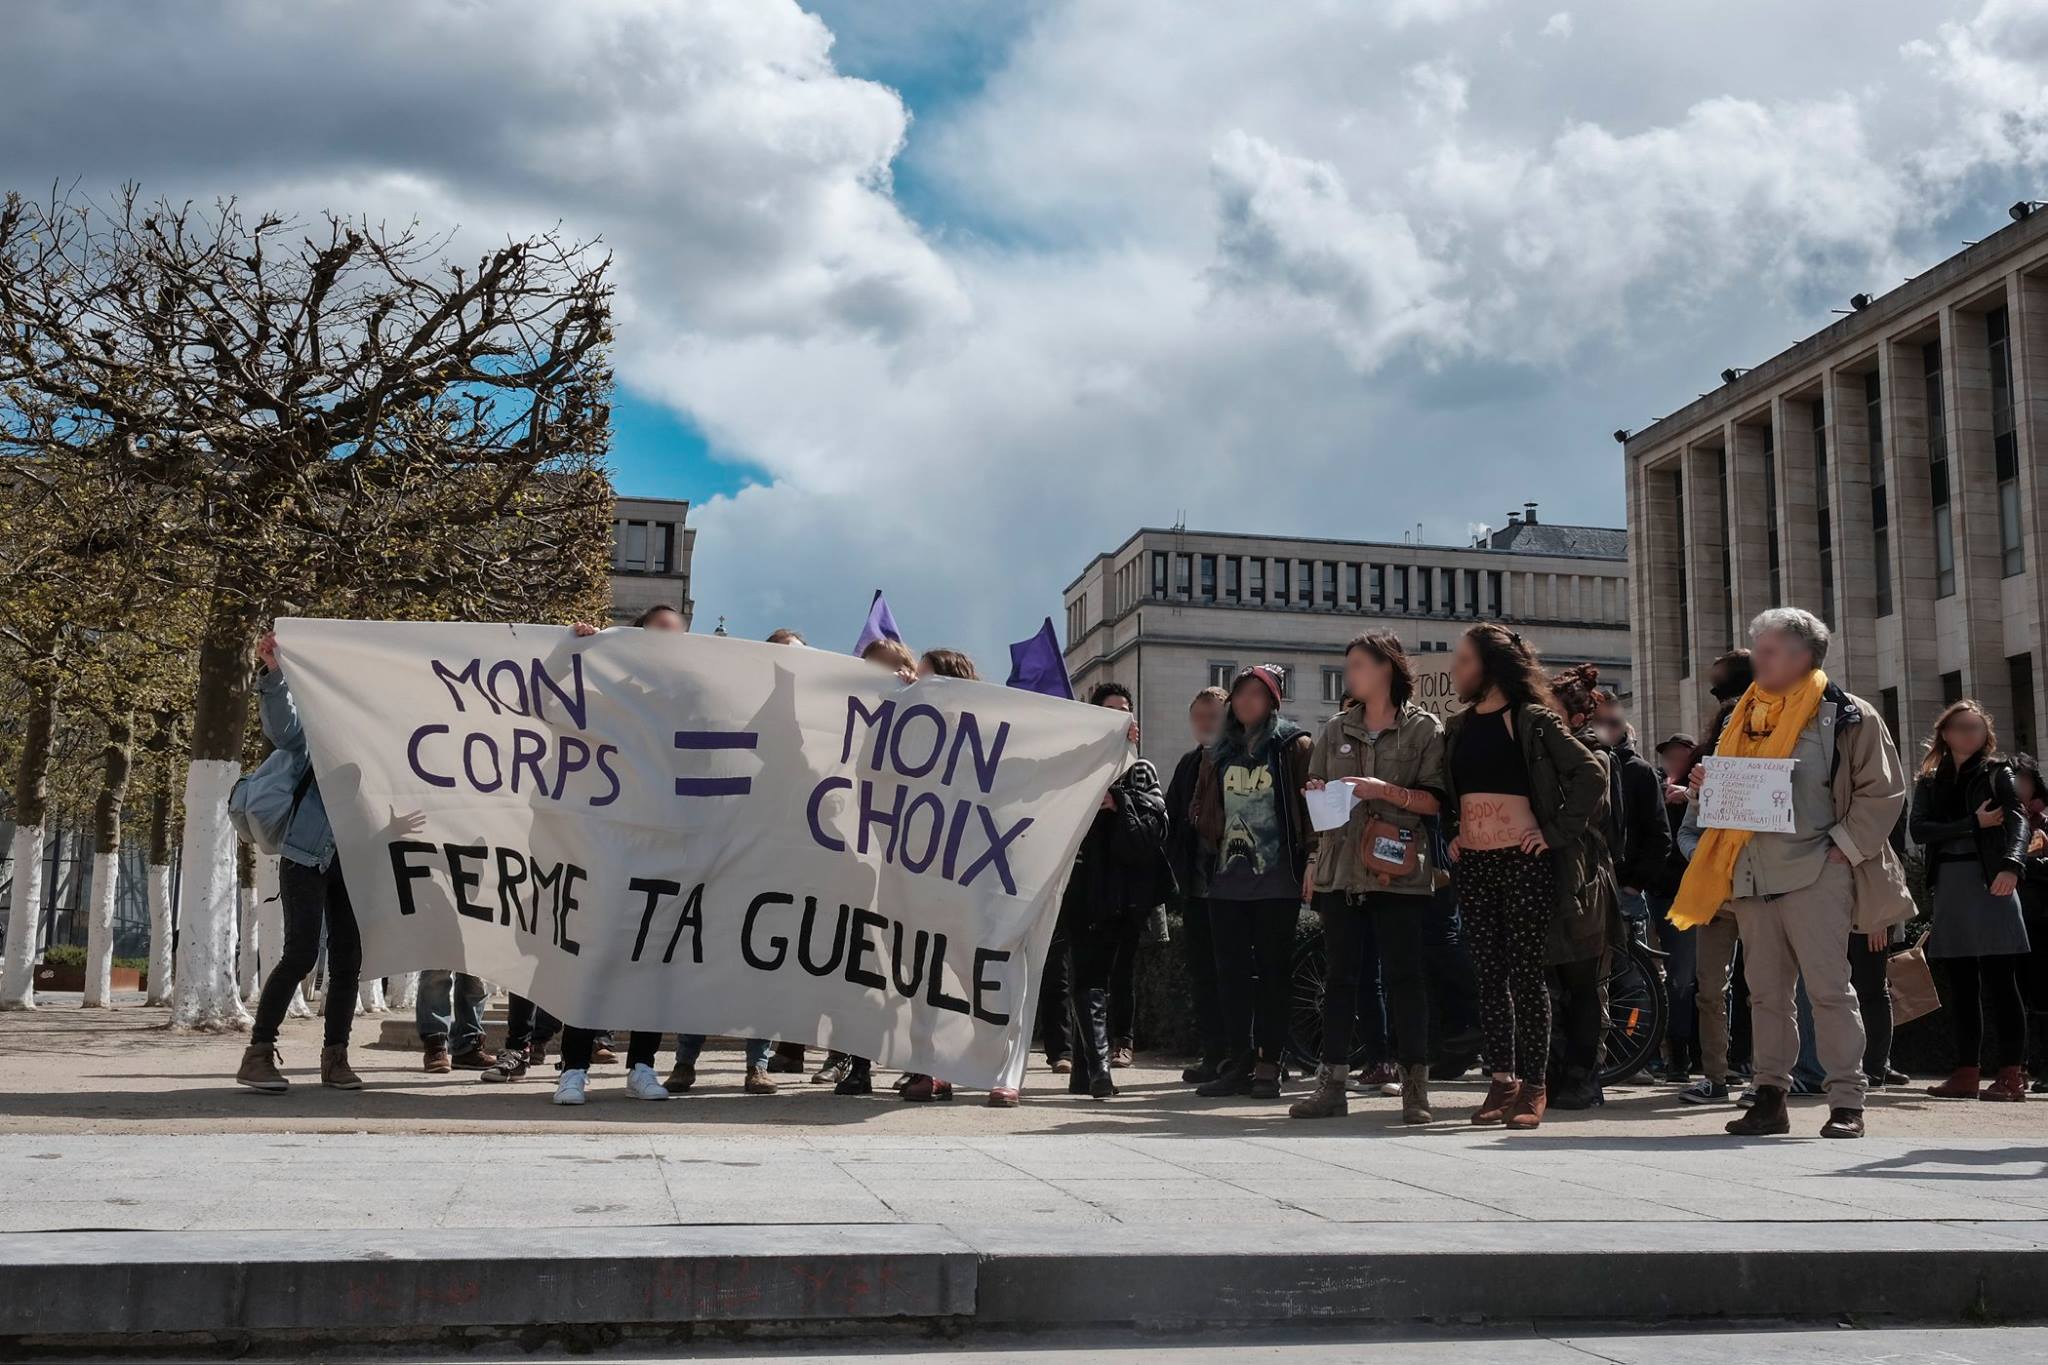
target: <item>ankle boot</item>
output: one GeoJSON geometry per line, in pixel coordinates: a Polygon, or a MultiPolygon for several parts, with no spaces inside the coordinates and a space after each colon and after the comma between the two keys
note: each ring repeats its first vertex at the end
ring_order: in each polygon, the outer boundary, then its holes
{"type": "Polygon", "coordinates": [[[1309,1094],[1291,1105],[1288,1112],[1294,1119],[1313,1119],[1344,1116],[1348,1113],[1347,1093],[1348,1072],[1343,1064],[1322,1063],[1316,1073],[1316,1088],[1309,1094]]]}
{"type": "Polygon", "coordinates": [[[1521,1083],[1514,1079],[1503,1080],[1496,1078],[1491,1081],[1488,1091],[1479,1108],[1472,1116],[1471,1123],[1475,1126],[1497,1126],[1504,1123],[1520,1092],[1521,1083]]]}
{"type": "Polygon", "coordinates": [[[1248,1094],[1251,1086],[1252,1074],[1256,1061],[1254,1054],[1246,1053],[1230,1059],[1222,1066],[1214,1079],[1197,1087],[1196,1094],[1204,1098],[1232,1097],[1248,1094]]]}
{"type": "Polygon", "coordinates": [[[2025,1075],[2021,1066],[2001,1067],[1992,1082],[1983,1089],[1978,1098],[1985,1101],[2021,1102],[2027,1098],[2027,1087],[2025,1075]]]}
{"type": "Polygon", "coordinates": [[[1740,1116],[1727,1124],[1724,1129],[1729,1135],[1742,1136],[1782,1135],[1790,1131],[1789,1115],[1786,1103],[1787,1091],[1777,1086],[1758,1086],[1754,1104],[1740,1116]]]}
{"type": "Polygon", "coordinates": [[[1433,1118],[1428,1091],[1428,1066],[1424,1064],[1405,1066],[1402,1070],[1402,1121],[1406,1124],[1416,1125],[1430,1123],[1433,1118]]]}
{"type": "Polygon", "coordinates": [[[1927,1094],[1939,1098],[1966,1099],[1974,1098],[1978,1094],[1980,1082],[1980,1069],[1977,1065],[1959,1066],[1943,1084],[1928,1088],[1927,1094]]]}
{"type": "Polygon", "coordinates": [[[273,1043],[251,1044],[246,1049],[235,1079],[240,1084],[262,1092],[279,1093],[289,1089],[289,1083],[277,1067],[278,1054],[273,1043]]]}
{"type": "Polygon", "coordinates": [[[1510,1130],[1525,1131],[1539,1128],[1548,1108],[1548,1093],[1545,1084],[1525,1080],[1505,1123],[1510,1130]]]}
{"type": "Polygon", "coordinates": [[[1094,1094],[1097,1079],[1108,1080],[1110,1073],[1110,1048],[1107,993],[1099,986],[1083,992],[1076,992],[1070,997],[1076,1026],[1075,1047],[1075,1067],[1070,1076],[1070,1093],[1094,1094]]]}
{"type": "Polygon", "coordinates": [[[362,1081],[349,1065],[347,1044],[323,1047],[320,1059],[320,1072],[321,1084],[326,1087],[344,1090],[358,1090],[362,1088],[362,1081]]]}

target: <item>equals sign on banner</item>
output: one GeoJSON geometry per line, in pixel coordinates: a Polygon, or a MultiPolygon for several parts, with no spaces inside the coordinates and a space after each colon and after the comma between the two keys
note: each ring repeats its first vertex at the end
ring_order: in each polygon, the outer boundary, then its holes
{"type": "MultiPolygon", "coordinates": [[[[676,731],[675,748],[686,751],[756,750],[759,735],[754,732],[676,731]]],[[[751,777],[679,777],[675,779],[675,794],[686,797],[708,797],[745,795],[751,791],[751,777]]]]}

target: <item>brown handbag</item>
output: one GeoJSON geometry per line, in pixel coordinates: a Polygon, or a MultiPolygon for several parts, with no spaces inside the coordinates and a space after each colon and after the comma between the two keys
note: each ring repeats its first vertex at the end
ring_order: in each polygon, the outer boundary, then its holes
{"type": "Polygon", "coordinates": [[[1373,876],[1383,888],[1398,880],[1412,877],[1418,871],[1421,855],[1420,829],[1413,827],[1405,827],[1379,815],[1371,815],[1365,822],[1361,839],[1360,855],[1365,870],[1373,876]]]}
{"type": "Polygon", "coordinates": [[[1890,955],[1885,964],[1891,1004],[1890,1010],[1894,1027],[1939,1010],[1941,1003],[1929,962],[1925,954],[1926,935],[1916,945],[1890,955]]]}

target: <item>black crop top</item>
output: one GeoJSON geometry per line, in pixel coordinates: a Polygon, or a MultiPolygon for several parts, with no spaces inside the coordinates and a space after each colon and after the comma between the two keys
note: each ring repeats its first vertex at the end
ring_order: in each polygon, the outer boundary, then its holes
{"type": "Polygon", "coordinates": [[[1531,789],[1527,769],[1519,745],[1507,726],[1508,707],[1492,713],[1471,712],[1464,724],[1452,760],[1452,782],[1460,797],[1485,793],[1529,797],[1531,789]]]}

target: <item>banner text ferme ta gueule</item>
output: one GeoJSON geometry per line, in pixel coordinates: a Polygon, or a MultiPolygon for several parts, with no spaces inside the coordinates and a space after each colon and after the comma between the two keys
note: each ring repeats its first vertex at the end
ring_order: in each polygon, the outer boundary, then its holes
{"type": "Polygon", "coordinates": [[[943,677],[908,685],[871,664],[821,651],[706,636],[616,630],[581,639],[563,627],[290,620],[277,623],[283,669],[303,723],[363,938],[366,976],[437,967],[466,971],[529,996],[566,1021],[594,1027],[706,1032],[815,1042],[972,1085],[1016,1085],[1026,1058],[1033,996],[1070,862],[1109,782],[1129,760],[1125,714],[943,677]]]}

